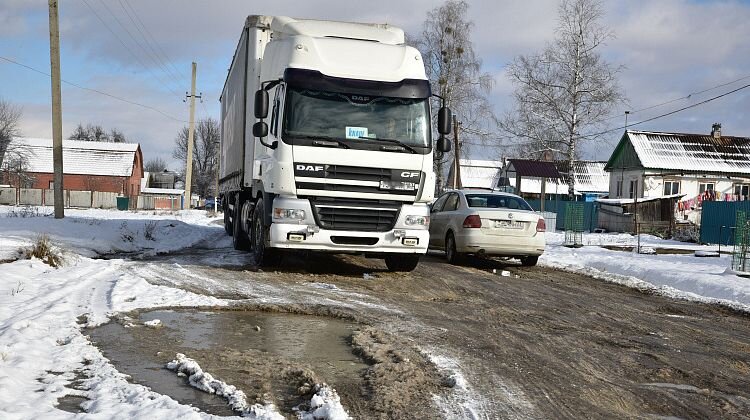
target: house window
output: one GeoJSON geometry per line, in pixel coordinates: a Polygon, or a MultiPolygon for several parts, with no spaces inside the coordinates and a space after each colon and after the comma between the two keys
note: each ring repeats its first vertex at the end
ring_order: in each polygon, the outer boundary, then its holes
{"type": "Polygon", "coordinates": [[[622,197],[623,193],[623,184],[622,180],[618,180],[617,182],[616,180],[616,192],[615,196],[618,197],[622,197]]]}
{"type": "Polygon", "coordinates": [[[680,185],[679,181],[665,181],[664,184],[664,195],[671,195],[678,194],[680,191],[680,185]]]}
{"type": "Polygon", "coordinates": [[[734,192],[736,201],[737,200],[746,200],[750,199],[749,194],[750,196],[750,184],[735,184],[734,192]]]}
{"type": "Polygon", "coordinates": [[[636,197],[638,185],[638,181],[636,180],[632,180],[630,181],[629,190],[629,198],[633,199],[634,198],[636,197]]]}
{"type": "Polygon", "coordinates": [[[52,190],[54,189],[54,181],[49,181],[49,189],[52,190]]]}
{"type": "Polygon", "coordinates": [[[700,183],[699,186],[699,194],[703,194],[706,191],[714,191],[714,188],[715,184],[713,183],[700,183]]]}

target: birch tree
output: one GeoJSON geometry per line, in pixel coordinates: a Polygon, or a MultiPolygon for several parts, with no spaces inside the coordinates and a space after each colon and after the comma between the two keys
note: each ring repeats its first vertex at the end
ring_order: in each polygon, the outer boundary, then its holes
{"type": "MultiPolygon", "coordinates": [[[[449,0],[428,13],[421,36],[417,37],[416,45],[422,54],[432,91],[442,97],[461,123],[461,130],[482,141],[489,137],[488,122],[493,120],[492,108],[486,96],[492,89],[494,80],[490,74],[481,71],[482,61],[475,53],[471,39],[473,24],[467,17],[468,3],[463,0],[449,0]]],[[[438,190],[444,185],[444,165],[451,160],[451,156],[445,156],[441,153],[435,153],[434,165],[438,181],[438,190]]],[[[440,101],[432,101],[432,114],[435,119],[440,105],[440,101]]],[[[454,146],[452,155],[457,151],[454,146]]]]}
{"type": "MultiPolygon", "coordinates": [[[[614,36],[601,22],[604,16],[600,0],[562,0],[559,9],[559,22],[556,38],[539,54],[516,57],[508,67],[507,74],[515,86],[515,109],[505,116],[500,123],[501,129],[517,141],[524,152],[548,150],[554,152],[555,157],[566,161],[568,168],[572,168],[574,160],[578,157],[580,142],[600,139],[596,133],[603,131],[608,118],[625,99],[617,79],[622,67],[612,65],[603,59],[600,52],[607,40],[614,36]]],[[[574,177],[570,169],[566,175],[569,199],[574,199],[574,177]]]]}

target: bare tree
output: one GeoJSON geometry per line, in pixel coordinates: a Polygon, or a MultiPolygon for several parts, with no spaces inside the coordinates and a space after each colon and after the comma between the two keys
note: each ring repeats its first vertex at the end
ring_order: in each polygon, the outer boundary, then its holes
{"type": "Polygon", "coordinates": [[[18,107],[0,98],[0,167],[2,167],[7,154],[9,158],[13,154],[11,142],[14,138],[20,134],[20,130],[18,126],[21,115],[21,109],[18,107]]]}
{"type": "Polygon", "coordinates": [[[165,160],[159,157],[150,159],[146,163],[144,169],[147,172],[162,172],[167,169],[167,164],[165,160]]]}
{"type": "MultiPolygon", "coordinates": [[[[447,0],[445,3],[429,12],[424,23],[422,34],[417,38],[416,45],[422,54],[433,93],[440,95],[456,115],[461,124],[461,131],[485,143],[490,137],[488,125],[494,118],[487,96],[494,84],[494,80],[490,74],[481,71],[481,60],[475,53],[471,39],[473,24],[467,17],[468,3],[463,0],[447,0]]],[[[438,180],[437,190],[443,188],[444,164],[451,161],[451,157],[436,152],[434,164],[438,180]]],[[[432,116],[436,116],[440,102],[432,101],[432,116]]],[[[454,148],[453,155],[458,151],[454,148]]]]}
{"type": "Polygon", "coordinates": [[[120,130],[113,128],[109,133],[100,125],[96,125],[88,124],[84,127],[80,122],[68,138],[71,140],[107,142],[122,143],[127,143],[128,141],[124,134],[120,130]]]}
{"type": "MultiPolygon", "coordinates": [[[[553,151],[556,157],[566,160],[568,168],[573,168],[573,162],[579,155],[579,142],[597,140],[609,117],[617,106],[625,102],[625,97],[618,83],[617,77],[622,68],[608,63],[603,59],[599,51],[613,35],[601,22],[604,13],[600,0],[562,0],[559,9],[559,25],[557,29],[557,38],[544,49],[540,54],[516,57],[507,70],[508,76],[515,85],[515,109],[504,117],[500,124],[501,129],[519,142],[521,148],[527,153],[531,151],[553,151]]],[[[574,178],[571,170],[567,177],[569,199],[574,199],[574,178]]]]}
{"type": "MultiPolygon", "coordinates": [[[[218,167],[218,144],[220,140],[220,129],[217,121],[213,118],[201,119],[196,123],[193,148],[192,190],[203,197],[215,195],[214,191],[216,171],[218,167]]],[[[188,127],[183,127],[175,140],[175,148],[173,151],[173,157],[182,163],[187,161],[188,127]]]]}

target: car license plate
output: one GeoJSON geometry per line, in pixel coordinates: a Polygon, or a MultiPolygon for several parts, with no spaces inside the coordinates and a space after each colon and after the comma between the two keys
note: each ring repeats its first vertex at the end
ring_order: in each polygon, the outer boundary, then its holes
{"type": "Polygon", "coordinates": [[[518,221],[506,220],[496,220],[495,222],[495,226],[496,228],[517,229],[523,229],[523,222],[518,221]]]}

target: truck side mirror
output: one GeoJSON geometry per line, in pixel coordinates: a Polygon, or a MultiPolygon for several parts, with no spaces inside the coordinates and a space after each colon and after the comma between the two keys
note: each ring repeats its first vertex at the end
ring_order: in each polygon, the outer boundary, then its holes
{"type": "Polygon", "coordinates": [[[438,131],[441,135],[445,135],[451,133],[451,110],[446,107],[440,107],[438,114],[438,131]]]}
{"type": "Polygon", "coordinates": [[[261,121],[260,121],[253,124],[253,129],[252,127],[253,135],[254,137],[261,138],[266,137],[268,134],[268,126],[265,122],[261,121]]]}
{"type": "Polygon", "coordinates": [[[449,140],[441,134],[441,135],[437,142],[437,147],[438,151],[445,153],[450,152],[451,150],[451,144],[449,140]]]}
{"type": "Polygon", "coordinates": [[[256,91],[254,101],[254,112],[255,118],[261,119],[266,118],[268,114],[269,102],[269,96],[267,90],[261,89],[256,91]]]}

